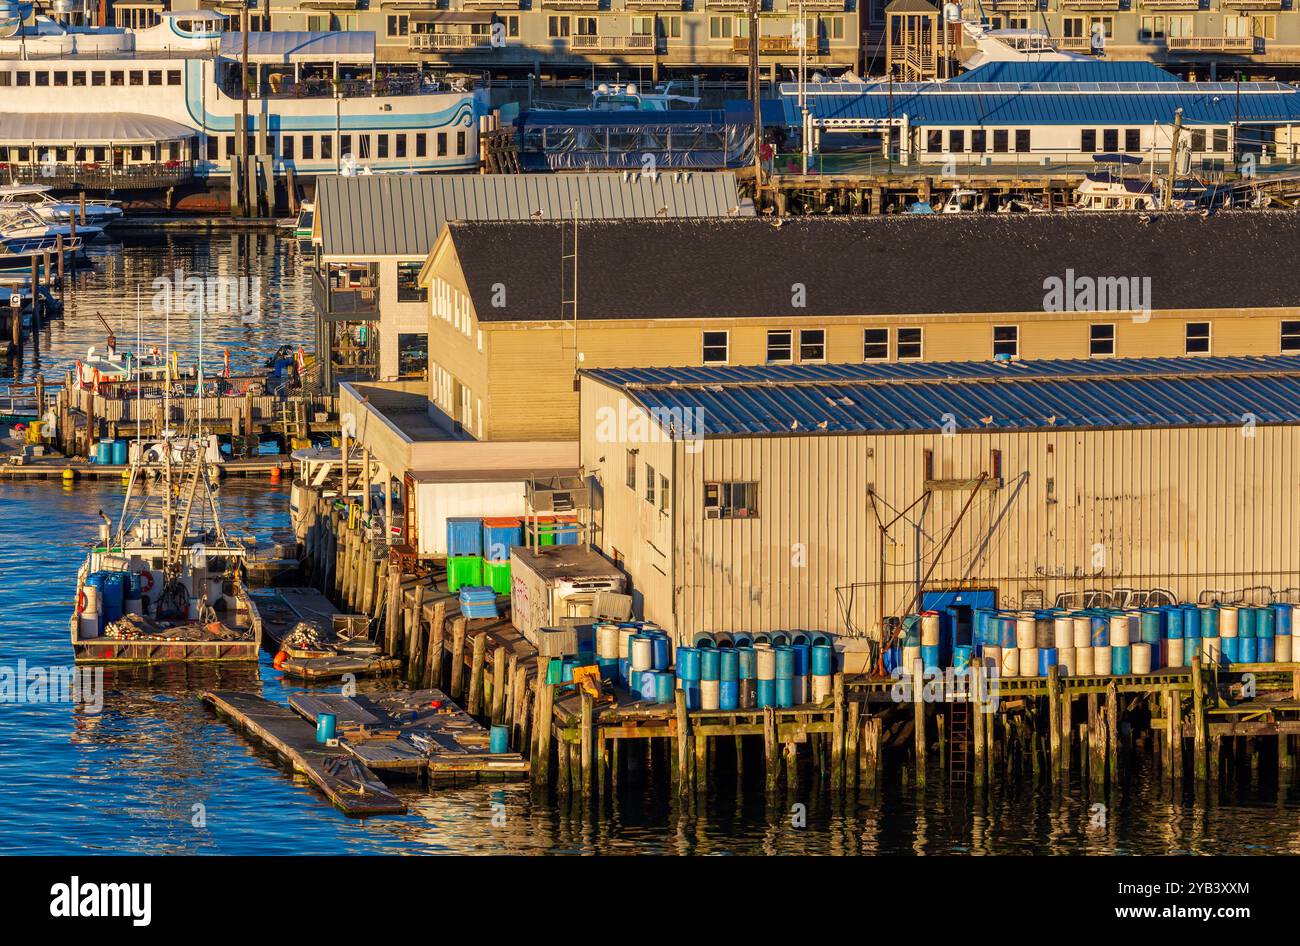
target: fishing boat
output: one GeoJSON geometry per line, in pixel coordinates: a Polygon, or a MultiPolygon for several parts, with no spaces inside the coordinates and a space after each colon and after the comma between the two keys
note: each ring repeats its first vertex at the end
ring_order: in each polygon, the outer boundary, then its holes
{"type": "Polygon", "coordinates": [[[89,199],[82,202],[70,202],[60,201],[52,195],[49,185],[32,183],[28,184],[14,184],[0,185],[0,209],[10,205],[26,206],[45,221],[66,224],[76,221],[78,233],[92,225],[101,228],[120,217],[123,212],[117,201],[102,199],[89,199]]]}
{"type": "Polygon", "coordinates": [[[1143,161],[1139,157],[1123,154],[1098,154],[1093,156],[1093,160],[1103,166],[1103,170],[1087,174],[1082,182],[1076,187],[1073,209],[1085,211],[1132,211],[1153,210],[1157,208],[1159,195],[1156,185],[1148,179],[1125,175],[1125,167],[1140,165],[1143,161]]]}

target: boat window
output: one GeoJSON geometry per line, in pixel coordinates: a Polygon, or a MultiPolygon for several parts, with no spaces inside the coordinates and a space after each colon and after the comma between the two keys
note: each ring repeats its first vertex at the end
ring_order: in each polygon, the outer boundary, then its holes
{"type": "Polygon", "coordinates": [[[85,87],[87,78],[85,71],[75,71],[71,73],[71,82],[72,86],[85,87]]]}
{"type": "Polygon", "coordinates": [[[163,84],[163,74],[161,70],[148,70],[148,84],[151,86],[159,86],[163,84]]]}
{"type": "Polygon", "coordinates": [[[889,356],[889,328],[866,328],[864,332],[864,350],[863,355],[864,361],[872,361],[887,360],[889,356]]]}
{"type": "Polygon", "coordinates": [[[0,70],[0,87],[9,87],[12,83],[12,73],[7,70],[0,70]]]}
{"type": "Polygon", "coordinates": [[[702,333],[702,360],[705,365],[718,364],[726,364],[728,360],[729,346],[729,332],[725,331],[706,331],[702,333]]]}
{"type": "Polygon", "coordinates": [[[1090,332],[1089,355],[1095,357],[1113,356],[1115,352],[1115,325],[1110,323],[1090,325],[1090,332]]]}
{"type": "Polygon", "coordinates": [[[416,158],[422,158],[427,157],[427,133],[416,133],[415,138],[415,142],[416,158]]]}
{"type": "Polygon", "coordinates": [[[31,74],[27,71],[19,71],[15,73],[15,86],[31,86],[31,74]]]}
{"type": "Polygon", "coordinates": [[[40,71],[35,73],[35,85],[39,87],[49,86],[49,73],[45,71],[40,71]]]}
{"type": "Polygon", "coordinates": [[[68,86],[68,72],[64,70],[56,70],[53,74],[53,85],[57,87],[68,86]]]}
{"type": "Polygon", "coordinates": [[[140,86],[144,85],[144,74],[143,70],[131,70],[129,74],[129,85],[134,86],[140,86]]]}
{"type": "Polygon", "coordinates": [[[123,86],[125,83],[125,73],[121,70],[111,70],[109,76],[111,86],[123,86]]]}
{"type": "Polygon", "coordinates": [[[182,75],[181,70],[175,69],[167,70],[167,85],[172,86],[178,86],[182,84],[182,75]]]}
{"type": "Polygon", "coordinates": [[[1209,322],[1188,322],[1185,326],[1185,354],[1209,354],[1211,350],[1211,326],[1209,322]]]}
{"type": "Polygon", "coordinates": [[[767,335],[767,355],[766,359],[768,364],[788,363],[793,360],[793,333],[789,330],[768,330],[767,335]]]}
{"type": "Polygon", "coordinates": [[[1012,357],[1018,357],[1018,326],[1013,325],[993,326],[993,356],[1002,355],[1012,357]]]}
{"type": "Polygon", "coordinates": [[[897,356],[899,360],[920,360],[923,355],[923,330],[919,327],[913,328],[898,328],[897,333],[897,356]]]}
{"type": "Polygon", "coordinates": [[[106,73],[101,70],[92,70],[90,74],[92,87],[101,87],[105,85],[106,73]]]}
{"type": "Polygon", "coordinates": [[[1280,350],[1284,353],[1291,353],[1300,352],[1300,321],[1292,320],[1283,320],[1281,324],[1280,350]]]}

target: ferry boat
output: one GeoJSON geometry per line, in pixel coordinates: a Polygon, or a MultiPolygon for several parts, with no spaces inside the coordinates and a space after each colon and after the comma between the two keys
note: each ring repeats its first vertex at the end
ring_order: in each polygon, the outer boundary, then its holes
{"type": "Polygon", "coordinates": [[[165,451],[155,488],[149,485],[150,472],[140,463],[132,464],[121,517],[116,526],[104,515],[97,539],[77,574],[75,610],[70,620],[71,641],[76,662],[144,664],[201,661],[257,661],[263,627],[259,613],[245,586],[244,570],[250,544],[228,533],[222,526],[205,451],[190,446],[178,464],[172,462],[172,450],[165,451]]]}
{"type": "Polygon", "coordinates": [[[478,168],[477,119],[488,110],[486,92],[435,80],[414,64],[377,62],[372,32],[231,32],[225,15],[208,10],[161,11],[159,23],[146,29],[82,26],[43,15],[0,38],[0,160],[9,182],[46,184],[54,189],[117,190],[134,187],[167,187],[194,180],[228,177],[237,154],[237,134],[245,101],[240,64],[246,41],[250,76],[247,92],[248,135],[255,145],[266,134],[264,153],[277,177],[292,172],[298,182],[357,163],[375,172],[463,171],[478,168]]]}

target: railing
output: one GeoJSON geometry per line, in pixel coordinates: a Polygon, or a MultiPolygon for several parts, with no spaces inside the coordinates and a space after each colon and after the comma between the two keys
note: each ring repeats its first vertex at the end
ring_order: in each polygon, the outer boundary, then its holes
{"type": "Polygon", "coordinates": [[[1171,51],[1178,50],[1187,51],[1253,52],[1254,48],[1254,37],[1168,37],[1166,41],[1166,47],[1171,51]]]}
{"type": "Polygon", "coordinates": [[[683,10],[683,0],[626,0],[626,7],[630,9],[672,11],[683,10]]]}
{"type": "Polygon", "coordinates": [[[1038,0],[991,0],[990,4],[991,8],[997,11],[1013,11],[1036,10],[1040,7],[1038,0]]]}
{"type": "MultiPolygon", "coordinates": [[[[845,0],[802,0],[802,6],[806,12],[841,12],[845,10],[846,6],[845,0]]],[[[789,7],[789,12],[797,15],[799,4],[798,0],[790,0],[789,7]]],[[[1025,2],[1037,2],[1037,0],[1025,0],[1025,2]]]]}
{"type": "Polygon", "coordinates": [[[491,34],[450,33],[411,33],[409,37],[409,49],[414,50],[455,49],[465,49],[491,46],[491,34]]]}
{"type": "Polygon", "coordinates": [[[488,10],[492,11],[503,10],[518,10],[521,6],[520,0],[462,0],[462,7],[469,10],[488,10]]]}
{"type": "MultiPolygon", "coordinates": [[[[793,36],[760,36],[758,50],[760,54],[778,54],[797,53],[799,49],[798,44],[793,36]]],[[[750,50],[750,37],[734,37],[732,43],[733,52],[746,53],[750,50]]],[[[809,43],[808,53],[815,55],[817,50],[814,44],[809,43]]]]}
{"type": "Polygon", "coordinates": [[[541,0],[541,5],[543,9],[566,10],[595,11],[600,9],[602,0],[541,0]]]}
{"type": "Polygon", "coordinates": [[[620,36],[600,36],[580,35],[571,37],[570,46],[575,51],[588,51],[611,52],[621,51],[638,52],[653,52],[655,45],[655,37],[648,35],[620,36]]]}
{"type": "Polygon", "coordinates": [[[331,280],[316,271],[313,275],[313,299],[317,312],[323,317],[333,320],[363,319],[378,314],[378,288],[374,286],[350,286],[344,287],[334,286],[331,280]]]}
{"type": "Polygon", "coordinates": [[[1142,6],[1148,8],[1191,8],[1195,9],[1200,7],[1200,0],[1142,0],[1142,6]]]}
{"type": "Polygon", "coordinates": [[[1261,10],[1282,10],[1282,0],[1222,0],[1222,6],[1246,8],[1261,10]]]}
{"type": "Polygon", "coordinates": [[[749,6],[748,0],[705,0],[705,6],[710,10],[722,10],[733,11],[748,10],[749,6]]]}
{"type": "Polygon", "coordinates": [[[1062,7],[1084,10],[1113,10],[1118,11],[1121,7],[1121,0],[1061,0],[1062,7]]]}
{"type": "Polygon", "coordinates": [[[33,164],[0,164],[0,178],[7,182],[30,184],[45,184],[57,189],[109,190],[162,188],[191,181],[194,177],[194,162],[177,160],[155,163],[134,163],[116,167],[108,163],[69,163],[49,165],[33,164]]]}
{"type": "MultiPolygon", "coordinates": [[[[1091,51],[1092,47],[1092,36],[1084,36],[1082,37],[1061,37],[1053,39],[1052,42],[1058,49],[1072,51],[1091,51]]],[[[1194,3],[1198,0],[1190,0],[1194,3]]]]}
{"type": "MultiPolygon", "coordinates": [[[[403,75],[380,79],[342,80],[336,83],[330,78],[308,79],[297,82],[286,81],[277,83],[263,82],[260,88],[252,93],[252,97],[272,99],[319,98],[339,96],[346,99],[384,95],[389,96],[416,95],[436,90],[419,76],[407,76],[403,75]]],[[[234,80],[221,83],[221,92],[232,98],[240,98],[241,92],[237,75],[234,80]]]]}

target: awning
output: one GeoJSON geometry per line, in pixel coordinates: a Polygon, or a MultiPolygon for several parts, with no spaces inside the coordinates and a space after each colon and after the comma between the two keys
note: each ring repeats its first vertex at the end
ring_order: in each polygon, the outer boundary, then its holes
{"type": "MultiPolygon", "coordinates": [[[[350,62],[372,62],[375,54],[375,34],[370,31],[313,32],[301,31],[250,32],[248,36],[248,53],[250,61],[261,63],[288,63],[319,60],[336,60],[350,62]]],[[[237,32],[226,32],[221,35],[220,56],[235,60],[241,56],[241,34],[237,32]]]]}
{"type": "Polygon", "coordinates": [[[198,130],[168,119],[144,114],[116,112],[79,112],[75,113],[0,113],[0,142],[8,144],[78,144],[106,142],[129,144],[184,139],[196,134],[198,130]]]}

